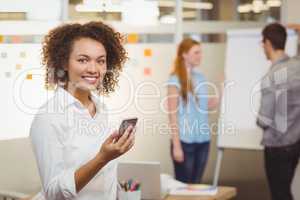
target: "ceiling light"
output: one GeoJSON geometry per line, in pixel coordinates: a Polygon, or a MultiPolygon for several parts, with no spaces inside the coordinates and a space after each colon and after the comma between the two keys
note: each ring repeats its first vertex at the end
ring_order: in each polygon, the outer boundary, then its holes
{"type": "Polygon", "coordinates": [[[252,11],[252,6],[253,8],[252,4],[246,4],[242,5],[239,5],[238,8],[238,12],[241,13],[248,13],[252,11]]]}
{"type": "Polygon", "coordinates": [[[197,16],[197,12],[195,11],[184,11],[183,13],[183,17],[186,18],[196,18],[197,16]]]}
{"type": "Polygon", "coordinates": [[[270,7],[280,7],[282,3],[280,0],[269,0],[265,3],[270,7]]]}
{"type": "Polygon", "coordinates": [[[84,0],[82,4],[79,4],[75,6],[75,10],[79,12],[122,12],[122,7],[121,5],[116,3],[112,3],[112,2],[107,0],[102,2],[98,0],[84,0]]]}
{"type": "Polygon", "coordinates": [[[208,2],[183,2],[183,8],[198,9],[200,9],[209,10],[213,8],[213,4],[208,2]]]}
{"type": "MultiPolygon", "coordinates": [[[[213,4],[209,2],[183,2],[182,6],[184,7],[182,8],[196,9],[211,10],[213,8],[213,4]]],[[[159,1],[159,7],[174,7],[176,6],[176,2],[174,1],[166,0],[164,1],[159,1]]]]}
{"type": "Polygon", "coordinates": [[[263,10],[264,2],[261,0],[253,0],[252,5],[253,6],[252,9],[254,13],[259,13],[263,10]]]}
{"type": "Polygon", "coordinates": [[[252,4],[248,3],[248,4],[239,5],[237,9],[239,13],[248,13],[252,11],[252,12],[257,13],[261,13],[259,12],[270,10],[268,9],[272,6],[269,5],[275,5],[274,3],[272,4],[265,3],[261,0],[253,0],[252,4]]]}

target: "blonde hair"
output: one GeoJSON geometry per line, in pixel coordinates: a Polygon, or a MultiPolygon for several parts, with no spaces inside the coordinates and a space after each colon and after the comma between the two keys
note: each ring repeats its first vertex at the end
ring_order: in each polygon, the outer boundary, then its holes
{"type": "Polygon", "coordinates": [[[193,87],[191,79],[188,79],[187,71],[184,60],[183,55],[183,54],[188,52],[194,45],[200,45],[200,42],[197,41],[190,38],[186,38],[182,40],[178,47],[176,57],[174,62],[173,71],[172,69],[171,75],[176,75],[179,79],[180,84],[181,86],[181,90],[180,92],[183,99],[185,103],[187,103],[188,93],[188,92],[192,92],[192,94],[194,94],[193,87]]]}

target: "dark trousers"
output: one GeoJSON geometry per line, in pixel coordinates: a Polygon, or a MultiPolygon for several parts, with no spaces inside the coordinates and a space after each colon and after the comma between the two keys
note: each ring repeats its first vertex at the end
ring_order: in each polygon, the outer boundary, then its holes
{"type": "MultiPolygon", "coordinates": [[[[208,157],[209,149],[209,142],[201,143],[194,143],[190,144],[182,142],[181,143],[183,149],[184,157],[184,161],[180,163],[176,162],[172,157],[173,162],[175,171],[175,177],[176,179],[185,183],[200,183],[204,172],[208,157]]],[[[171,155],[172,153],[172,146],[171,144],[171,155]]]]}
{"type": "Polygon", "coordinates": [[[299,159],[300,155],[300,141],[295,144],[289,146],[281,147],[266,147],[264,151],[265,164],[265,168],[268,182],[271,194],[272,200],[294,200],[291,191],[291,185],[299,159]]]}

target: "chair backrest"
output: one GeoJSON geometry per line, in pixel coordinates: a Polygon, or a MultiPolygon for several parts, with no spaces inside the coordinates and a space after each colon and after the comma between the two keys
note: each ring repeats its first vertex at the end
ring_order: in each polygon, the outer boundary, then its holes
{"type": "Polygon", "coordinates": [[[40,179],[35,159],[29,138],[20,138],[22,139],[4,140],[0,140],[0,186],[0,190],[7,191],[11,191],[11,190],[26,194],[35,194],[40,190],[41,186],[40,179]]]}

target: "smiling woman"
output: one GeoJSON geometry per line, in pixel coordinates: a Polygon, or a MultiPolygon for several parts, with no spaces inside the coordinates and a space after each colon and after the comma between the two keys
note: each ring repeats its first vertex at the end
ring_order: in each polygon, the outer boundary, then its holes
{"type": "Polygon", "coordinates": [[[106,62],[106,50],[102,44],[92,39],[88,38],[81,38],[76,41],[73,45],[73,49],[70,55],[68,68],[64,70],[68,72],[70,88],[71,87],[79,88],[83,90],[93,90],[100,86],[107,69],[106,62]]]}
{"type": "Polygon", "coordinates": [[[108,113],[104,104],[99,101],[99,95],[107,94],[112,91],[117,83],[120,70],[126,59],[126,53],[121,43],[122,39],[121,35],[108,26],[100,22],[91,22],[86,24],[67,24],[54,29],[45,38],[43,45],[43,62],[47,69],[46,82],[46,87],[56,87],[54,96],[40,108],[31,125],[30,135],[41,178],[43,188],[38,196],[53,200],[70,199],[84,200],[89,199],[96,199],[115,200],[117,188],[116,158],[125,153],[133,146],[135,130],[130,125],[119,139],[117,131],[110,131],[110,125],[108,119],[108,113]]]}
{"type": "MultiPolygon", "coordinates": [[[[69,80],[67,65],[71,64],[75,64],[75,60],[85,66],[91,63],[91,56],[88,61],[89,55],[85,54],[90,52],[79,51],[86,49],[81,45],[91,46],[95,45],[95,48],[100,52],[98,56],[102,56],[103,58],[100,64],[105,65],[107,70],[103,78],[103,84],[98,84],[97,87],[99,93],[106,94],[113,91],[117,82],[117,78],[122,67],[127,58],[126,56],[126,52],[121,43],[123,38],[120,33],[116,32],[110,27],[100,22],[91,22],[83,25],[77,24],[69,24],[61,26],[51,31],[45,38],[43,45],[43,63],[46,67],[47,71],[46,78],[46,87],[52,87],[57,84],[66,86],[69,80]],[[84,39],[85,41],[89,40],[88,44],[80,41],[84,39]],[[100,86],[104,87],[100,90],[100,86]],[[79,49],[75,47],[81,47],[79,49]]],[[[90,56],[94,55],[97,53],[94,53],[90,56]]],[[[99,65],[99,60],[97,60],[97,61],[99,65]]],[[[74,84],[78,83],[70,82],[74,84]]]]}

